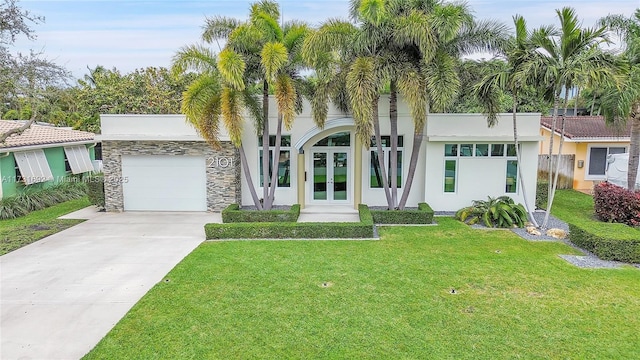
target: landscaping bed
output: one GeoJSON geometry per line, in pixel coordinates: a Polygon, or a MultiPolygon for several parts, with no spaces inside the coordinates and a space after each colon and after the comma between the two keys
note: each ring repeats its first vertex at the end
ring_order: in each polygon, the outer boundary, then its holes
{"type": "MultiPolygon", "coordinates": [[[[205,228],[206,240],[233,239],[290,239],[301,238],[305,239],[362,238],[374,238],[374,232],[373,221],[370,211],[366,205],[360,205],[359,210],[360,222],[351,223],[333,222],[314,222],[302,223],[287,221],[261,222],[235,222],[219,224],[206,224],[205,228]]],[[[297,206],[297,213],[299,213],[299,205],[295,205],[291,207],[297,206]]],[[[249,213],[259,213],[262,211],[252,211],[249,213]]],[[[236,210],[230,210],[234,213],[241,212],[236,210]]]]}
{"type": "Polygon", "coordinates": [[[553,214],[568,223],[570,232],[569,238],[572,243],[593,253],[602,259],[634,263],[640,263],[640,230],[623,224],[601,222],[594,217],[594,204],[592,196],[571,190],[559,190],[556,195],[553,208],[553,214]]]}
{"type": "Polygon", "coordinates": [[[370,211],[373,218],[373,222],[376,224],[433,224],[434,210],[426,203],[419,203],[417,209],[393,210],[383,210],[371,209],[370,211]]]}
{"type": "Polygon", "coordinates": [[[263,222],[296,222],[300,213],[300,204],[293,204],[288,210],[282,210],[278,209],[272,210],[249,210],[241,209],[238,204],[231,204],[222,211],[222,217],[223,223],[263,222]]]}

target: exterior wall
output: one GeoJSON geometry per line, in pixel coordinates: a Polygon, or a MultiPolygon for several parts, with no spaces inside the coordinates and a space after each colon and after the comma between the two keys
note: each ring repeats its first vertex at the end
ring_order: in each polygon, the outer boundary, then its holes
{"type": "Polygon", "coordinates": [[[15,182],[15,161],[12,153],[8,154],[10,155],[0,158],[0,174],[2,181],[2,197],[9,197],[17,194],[19,184],[15,182]]]}
{"type": "Polygon", "coordinates": [[[57,147],[55,148],[49,148],[43,149],[53,176],[54,180],[45,183],[41,186],[48,186],[64,181],[65,177],[72,173],[65,170],[65,160],[64,162],[65,155],[63,147],[57,147]]]}
{"type": "MultiPolygon", "coordinates": [[[[426,201],[436,211],[455,211],[463,207],[471,205],[472,200],[486,199],[487,196],[495,197],[504,195],[512,197],[516,202],[524,203],[524,194],[519,183],[515,193],[506,193],[506,169],[507,161],[516,158],[498,157],[457,157],[456,182],[456,192],[448,193],[444,192],[445,176],[445,155],[445,144],[459,144],[463,143],[478,144],[513,144],[513,131],[511,115],[506,114],[500,115],[498,123],[494,128],[487,128],[485,117],[469,114],[438,114],[438,116],[430,115],[427,125],[426,163],[424,188],[426,201]]],[[[520,114],[518,118],[518,132],[521,139],[521,164],[527,197],[527,201],[532,207],[535,201],[537,170],[539,114],[520,114]]]]}
{"type": "Polygon", "coordinates": [[[221,151],[213,150],[206,142],[197,141],[103,141],[102,145],[103,153],[103,170],[105,178],[106,211],[124,211],[124,206],[122,174],[122,166],[121,159],[122,155],[196,155],[203,156],[208,159],[213,159],[217,157],[232,157],[236,166],[223,169],[211,166],[208,160],[206,165],[207,187],[207,211],[219,211],[232,203],[238,203],[240,199],[239,179],[240,174],[239,159],[237,152],[231,143],[223,142],[221,151]]]}

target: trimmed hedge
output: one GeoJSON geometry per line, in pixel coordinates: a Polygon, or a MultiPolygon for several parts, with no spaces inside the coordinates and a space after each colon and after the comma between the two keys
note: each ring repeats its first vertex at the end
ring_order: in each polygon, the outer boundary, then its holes
{"type": "Polygon", "coordinates": [[[554,203],[554,215],[568,223],[570,231],[569,240],[576,245],[593,253],[602,259],[636,263],[640,263],[640,230],[623,224],[602,222],[594,219],[594,202],[591,196],[571,190],[558,191],[554,203]]]}
{"type": "Polygon", "coordinates": [[[640,263],[640,231],[636,231],[638,234],[629,234],[625,237],[625,225],[612,223],[608,224],[607,234],[602,234],[603,227],[599,229],[585,224],[577,225],[569,222],[570,238],[572,243],[595,254],[600,258],[606,260],[612,260],[633,263],[640,263]],[[621,232],[616,233],[617,229],[621,232]]]}
{"type": "MultiPolygon", "coordinates": [[[[275,222],[257,222],[210,224],[205,225],[206,240],[217,239],[293,239],[300,238],[304,239],[365,238],[370,238],[374,237],[373,219],[367,206],[362,204],[358,206],[360,222],[354,223],[341,223],[335,222],[319,223],[275,222]]],[[[297,210],[299,213],[299,204],[297,210]]]]}
{"type": "Polygon", "coordinates": [[[547,205],[548,195],[548,183],[547,181],[538,179],[536,191],[536,194],[535,205],[537,209],[546,209],[547,205]]]}
{"type": "Polygon", "coordinates": [[[433,223],[434,211],[428,204],[423,202],[418,204],[418,210],[371,210],[371,215],[372,213],[374,223],[379,224],[429,224],[433,223]]]}
{"type": "Polygon", "coordinates": [[[289,210],[240,210],[239,204],[231,204],[222,211],[222,217],[223,223],[261,222],[296,222],[299,216],[300,210],[300,204],[293,204],[289,210]]]}

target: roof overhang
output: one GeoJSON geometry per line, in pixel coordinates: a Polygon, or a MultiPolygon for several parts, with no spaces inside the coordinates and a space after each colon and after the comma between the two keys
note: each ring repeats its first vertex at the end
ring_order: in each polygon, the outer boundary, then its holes
{"type": "Polygon", "coordinates": [[[67,142],[53,143],[30,145],[26,146],[8,147],[4,148],[0,146],[0,153],[8,153],[20,151],[26,151],[38,149],[50,148],[77,145],[95,144],[100,142],[97,138],[92,140],[77,141],[67,142]]]}

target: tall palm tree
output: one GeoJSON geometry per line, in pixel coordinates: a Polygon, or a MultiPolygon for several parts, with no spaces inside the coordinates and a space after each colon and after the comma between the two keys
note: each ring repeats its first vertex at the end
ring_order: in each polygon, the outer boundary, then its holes
{"type": "MultiPolygon", "coordinates": [[[[273,204],[277,185],[278,163],[282,129],[282,124],[289,130],[296,114],[302,111],[302,95],[298,88],[302,85],[298,73],[304,67],[300,53],[304,39],[310,31],[306,24],[291,21],[281,26],[279,7],[275,1],[263,0],[251,5],[249,19],[242,21],[236,19],[218,16],[207,19],[203,34],[203,40],[211,45],[223,40],[225,45],[217,56],[216,69],[225,86],[223,90],[228,89],[226,100],[239,101],[238,106],[247,105],[251,99],[231,96],[236,92],[248,94],[248,89],[261,88],[262,94],[262,112],[258,114],[253,106],[248,109],[255,121],[257,133],[262,139],[262,174],[263,200],[261,204],[254,197],[254,202],[259,209],[270,209],[273,204]],[[270,157],[269,93],[274,92],[279,115],[276,134],[276,142],[274,152],[270,157]]],[[[248,166],[242,166],[245,172],[249,171],[248,166]]],[[[253,188],[254,184],[250,183],[248,187],[253,188]]]]}
{"type": "Polygon", "coordinates": [[[605,88],[604,100],[606,104],[604,114],[606,119],[609,123],[625,125],[630,121],[631,129],[627,185],[629,190],[633,190],[637,180],[638,168],[640,161],[640,9],[636,9],[633,15],[628,18],[621,15],[610,15],[602,19],[600,23],[616,33],[624,43],[622,57],[625,61],[625,66],[617,84],[605,88]]]}
{"type": "MultiPolygon", "coordinates": [[[[554,107],[552,119],[552,130],[556,127],[561,98],[564,91],[563,106],[566,114],[569,92],[578,80],[596,82],[603,81],[611,72],[612,64],[609,57],[597,46],[608,41],[605,27],[583,28],[573,8],[566,7],[556,11],[560,24],[559,30],[551,26],[538,28],[532,35],[531,40],[539,50],[531,60],[526,62],[520,69],[520,76],[526,76],[530,73],[541,77],[548,84],[553,87],[553,99],[554,107]]],[[[559,160],[554,169],[550,160],[549,171],[549,192],[545,217],[541,227],[547,228],[550,213],[557,186],[559,171],[559,160]]],[[[560,139],[558,146],[558,155],[562,154],[565,126],[565,115],[561,116],[560,139]]],[[[551,135],[548,155],[551,160],[553,153],[554,139],[551,135]]]]}
{"type": "Polygon", "coordinates": [[[527,62],[536,50],[535,46],[531,41],[531,33],[527,28],[525,18],[517,14],[513,18],[516,33],[510,38],[500,55],[507,63],[507,67],[486,76],[474,88],[474,94],[483,107],[483,113],[487,114],[488,125],[492,128],[497,122],[497,113],[501,111],[500,99],[504,90],[512,94],[512,116],[514,140],[518,165],[517,169],[520,188],[524,198],[524,203],[530,221],[538,228],[537,222],[533,215],[533,210],[528,201],[526,185],[522,173],[522,165],[517,126],[517,115],[520,99],[520,89],[533,85],[537,88],[544,88],[544,84],[530,74],[523,74],[520,70],[523,64],[527,62]]]}
{"type": "Polygon", "coordinates": [[[310,58],[319,58],[317,51],[325,51],[329,48],[315,45],[324,44],[346,43],[352,51],[344,51],[352,65],[348,69],[347,84],[352,112],[356,123],[356,130],[365,146],[369,145],[372,129],[375,134],[379,166],[383,173],[382,180],[389,208],[404,208],[412,186],[423,136],[423,131],[429,109],[443,110],[457,94],[459,81],[455,68],[455,57],[477,50],[490,48],[501,39],[504,28],[493,22],[474,22],[469,10],[465,3],[447,3],[443,1],[428,1],[418,2],[407,0],[352,0],[350,16],[359,26],[331,21],[326,29],[321,28],[316,42],[307,48],[317,50],[310,58]],[[397,165],[398,154],[397,129],[398,124],[397,105],[398,94],[402,95],[409,105],[414,125],[414,138],[407,178],[404,183],[402,196],[398,200],[397,165]],[[387,180],[379,131],[377,104],[379,91],[385,83],[390,85],[390,110],[389,114],[391,133],[389,176],[387,180]]]}

